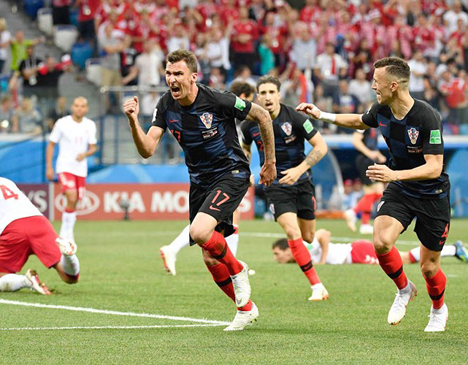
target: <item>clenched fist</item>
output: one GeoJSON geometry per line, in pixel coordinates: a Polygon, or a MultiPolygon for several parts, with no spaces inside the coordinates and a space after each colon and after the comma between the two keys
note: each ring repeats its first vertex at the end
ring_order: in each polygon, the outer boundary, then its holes
{"type": "Polygon", "coordinates": [[[123,107],[123,109],[128,119],[133,121],[136,122],[138,117],[139,111],[139,103],[138,99],[135,95],[133,98],[128,100],[124,102],[123,107]]]}

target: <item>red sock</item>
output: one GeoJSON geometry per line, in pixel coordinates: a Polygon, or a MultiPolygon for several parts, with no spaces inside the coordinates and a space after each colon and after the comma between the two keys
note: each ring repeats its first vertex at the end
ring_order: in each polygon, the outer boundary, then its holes
{"type": "Polygon", "coordinates": [[[201,245],[212,257],[224,264],[225,264],[230,274],[231,275],[235,275],[242,271],[243,267],[241,263],[236,259],[230,250],[223,235],[218,232],[214,231],[209,241],[201,245]]]}
{"type": "Polygon", "coordinates": [[[367,194],[362,197],[354,208],[355,213],[364,212],[370,212],[372,209],[372,205],[374,201],[374,194],[367,194]]]}
{"type": "Polygon", "coordinates": [[[400,290],[405,288],[408,284],[408,280],[403,270],[403,265],[401,257],[396,247],[393,247],[388,253],[380,255],[376,252],[380,265],[384,271],[395,283],[400,290]]]}
{"type": "MultiPolygon", "coordinates": [[[[215,282],[224,293],[235,303],[235,295],[233,286],[231,278],[229,272],[225,264],[221,263],[213,266],[206,266],[211,273],[215,282]]],[[[252,307],[252,303],[249,299],[249,302],[243,307],[236,309],[244,311],[250,311],[252,307]]]]}
{"type": "Polygon", "coordinates": [[[299,238],[295,240],[288,240],[288,244],[291,249],[292,254],[296,262],[300,267],[308,279],[311,285],[317,284],[321,282],[314,267],[313,266],[310,253],[305,246],[303,242],[302,238],[299,238]]]}
{"type": "Polygon", "coordinates": [[[427,290],[431,299],[433,303],[433,309],[439,309],[443,306],[444,302],[444,296],[446,284],[446,276],[440,268],[437,273],[431,278],[425,278],[427,290]]]}

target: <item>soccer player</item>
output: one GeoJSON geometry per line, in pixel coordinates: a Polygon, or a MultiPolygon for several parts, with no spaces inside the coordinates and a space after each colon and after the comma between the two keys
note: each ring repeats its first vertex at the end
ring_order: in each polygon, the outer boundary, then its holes
{"type": "Polygon", "coordinates": [[[11,180],[0,177],[0,292],[13,292],[27,287],[44,295],[53,294],[45,284],[41,282],[36,271],[29,269],[25,275],[15,274],[21,270],[31,254],[35,254],[44,265],[49,268],[53,267],[63,281],[69,284],[78,283],[80,268],[79,261],[75,254],[77,248],[75,243],[66,240],[57,236],[51,224],[18,188],[11,180]]]}
{"type": "MultiPolygon", "coordinates": [[[[164,268],[169,275],[176,275],[176,261],[178,252],[183,248],[189,245],[190,241],[189,231],[190,227],[189,223],[183,230],[169,245],[162,246],[159,251],[162,259],[164,268]]],[[[238,81],[231,84],[230,91],[240,98],[252,102],[254,97],[255,91],[254,87],[249,84],[250,83],[238,81]]],[[[236,256],[239,239],[238,226],[239,228],[240,213],[239,209],[236,209],[233,214],[233,220],[234,232],[230,236],[226,237],[226,241],[233,255],[236,256]]],[[[253,186],[253,176],[251,176],[250,186],[253,186]]],[[[236,126],[239,127],[239,121],[236,119],[236,126]]]]}
{"type": "Polygon", "coordinates": [[[429,322],[424,331],[431,332],[444,331],[448,317],[448,310],[444,300],[446,277],[440,266],[440,254],[446,241],[450,226],[450,184],[448,176],[444,171],[443,162],[444,146],[442,132],[441,118],[438,112],[425,102],[412,98],[408,89],[410,74],[410,68],[404,60],[394,57],[388,57],[375,62],[372,87],[377,96],[377,102],[364,114],[335,114],[323,112],[313,104],[301,103],[296,109],[307,113],[312,117],[344,127],[356,129],[381,128],[381,132],[387,144],[391,158],[388,165],[376,164],[369,166],[366,174],[371,180],[389,183],[378,206],[376,218],[374,222],[374,245],[380,265],[384,271],[396,284],[398,292],[388,315],[388,324],[397,325],[405,317],[407,304],[418,294],[415,285],[407,279],[400,254],[394,245],[398,237],[416,216],[415,231],[421,243],[421,269],[432,303],[429,322]]]}
{"type": "Polygon", "coordinates": [[[56,165],[56,170],[61,188],[61,192],[65,195],[67,203],[64,211],[62,215],[62,222],[60,232],[61,237],[70,241],[74,242],[74,227],[76,220],[76,209],[78,201],[84,198],[86,178],[88,171],[86,158],[93,155],[96,150],[96,126],[93,121],[85,117],[88,111],[88,103],[86,98],[82,97],[76,97],[72,105],[72,115],[61,118],[56,122],[50,135],[46,153],[46,158],[47,168],[46,175],[49,180],[53,180],[55,175],[52,163],[55,145],[59,142],[59,152],[56,165]]]}
{"type": "Polygon", "coordinates": [[[357,214],[361,212],[361,219],[360,234],[373,234],[373,228],[370,222],[372,209],[375,203],[381,199],[384,188],[384,183],[376,181],[371,181],[366,175],[367,168],[376,162],[381,163],[386,163],[386,157],[377,149],[378,137],[377,129],[370,128],[365,130],[358,130],[353,133],[353,144],[359,153],[356,159],[356,166],[363,184],[364,196],[358,202],[354,208],[346,210],[344,214],[349,228],[354,232],[356,229],[357,214]]]}
{"type": "MultiPolygon", "coordinates": [[[[379,264],[378,259],[372,242],[368,240],[357,240],[351,243],[332,243],[330,231],[323,229],[318,229],[315,235],[314,241],[310,244],[304,242],[312,257],[312,261],[317,264],[328,264],[332,265],[349,264],[379,264]]],[[[285,238],[275,241],[272,245],[272,249],[275,260],[280,264],[289,263],[295,263],[294,258],[285,238]]],[[[460,240],[451,245],[445,245],[441,252],[441,257],[455,257],[463,262],[468,263],[468,252],[460,240]]],[[[404,264],[416,263],[420,261],[420,247],[416,247],[407,252],[400,252],[401,257],[404,264]]]]}
{"type": "MultiPolygon", "coordinates": [[[[271,186],[265,188],[265,192],[276,221],[280,224],[286,234],[293,256],[310,283],[312,290],[311,301],[319,301],[328,299],[329,295],[325,287],[321,282],[313,265],[310,254],[303,244],[303,240],[310,243],[314,239],[315,227],[315,190],[311,180],[311,167],[321,160],[327,152],[327,146],[323,138],[306,115],[298,112],[293,108],[280,103],[281,97],[280,92],[281,82],[275,77],[267,75],[257,79],[257,97],[259,102],[268,113],[273,121],[273,128],[275,136],[275,147],[277,162],[277,178],[271,186]],[[307,157],[304,153],[304,140],[309,142],[313,148],[307,157]]],[[[264,142],[256,124],[246,121],[241,126],[243,137],[242,145],[246,155],[250,158],[252,143],[255,143],[260,155],[260,160],[262,164],[265,158],[264,153],[265,149],[264,142]]]]}
{"type": "Polygon", "coordinates": [[[232,214],[239,204],[248,189],[250,174],[249,164],[240,147],[234,118],[242,120],[249,118],[259,123],[261,132],[265,141],[265,162],[260,172],[260,182],[268,186],[276,177],[274,141],[270,117],[260,106],[240,98],[229,92],[222,92],[197,83],[197,59],[192,52],[185,50],[177,50],[167,55],[166,72],[166,79],[169,89],[160,99],[154,113],[153,124],[145,135],[138,121],[139,105],[136,97],[125,102],[123,107],[128,119],[134,142],[141,156],[147,158],[153,155],[158,144],[165,131],[169,129],[183,149],[190,177],[190,241],[201,246],[205,263],[219,287],[235,302],[238,310],[233,322],[225,330],[230,331],[243,329],[258,317],[258,308],[250,299],[251,290],[248,275],[248,268],[245,263],[236,259],[227,245],[224,237],[233,233],[232,214]]]}

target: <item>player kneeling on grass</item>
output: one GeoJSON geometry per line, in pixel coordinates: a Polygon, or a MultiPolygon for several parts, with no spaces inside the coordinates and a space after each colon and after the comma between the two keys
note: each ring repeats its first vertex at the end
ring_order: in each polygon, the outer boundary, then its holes
{"type": "MultiPolygon", "coordinates": [[[[314,241],[310,244],[303,242],[310,253],[314,264],[328,264],[332,265],[349,264],[379,264],[378,259],[372,242],[368,240],[357,240],[350,243],[331,243],[331,232],[324,229],[318,229],[315,235],[314,241]]],[[[276,261],[281,264],[290,263],[294,263],[295,261],[286,238],[282,238],[274,242],[272,246],[272,250],[276,261]]],[[[463,245],[461,241],[457,241],[452,245],[445,245],[441,252],[441,257],[455,257],[463,262],[468,263],[468,250],[463,245]]],[[[407,264],[420,262],[420,247],[415,247],[409,251],[400,253],[403,263],[407,264]]]]}
{"type": "Polygon", "coordinates": [[[11,180],[0,177],[0,292],[13,292],[26,287],[45,295],[52,294],[45,284],[40,282],[37,272],[30,269],[23,275],[15,274],[21,270],[31,254],[35,254],[46,267],[56,269],[61,279],[71,285],[78,281],[80,268],[79,261],[75,254],[77,248],[75,244],[58,237],[52,225],[18,188],[11,180]]]}

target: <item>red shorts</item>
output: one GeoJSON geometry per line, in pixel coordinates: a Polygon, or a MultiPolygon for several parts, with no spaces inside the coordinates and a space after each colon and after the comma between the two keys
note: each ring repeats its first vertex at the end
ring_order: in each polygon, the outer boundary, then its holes
{"type": "Polygon", "coordinates": [[[86,188],[85,189],[86,183],[86,178],[84,177],[74,175],[66,172],[58,173],[58,179],[60,183],[61,187],[61,192],[62,194],[70,190],[76,190],[78,194],[78,199],[82,199],[84,197],[86,188]]]}
{"type": "Polygon", "coordinates": [[[351,255],[352,263],[355,264],[378,264],[378,258],[377,258],[373,243],[369,241],[365,240],[359,240],[351,243],[352,247],[351,255]]]}
{"type": "Polygon", "coordinates": [[[43,216],[34,216],[16,220],[10,223],[4,230],[0,236],[0,272],[7,273],[16,273],[21,270],[31,254],[35,254],[44,265],[49,268],[53,266],[59,262],[61,258],[61,252],[55,241],[58,236],[50,222],[43,216]]]}

